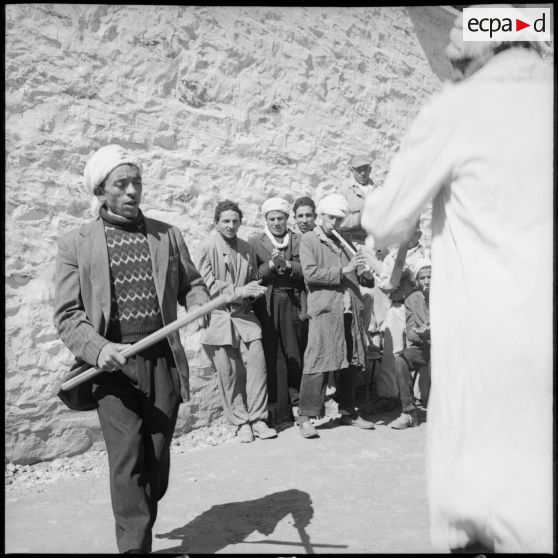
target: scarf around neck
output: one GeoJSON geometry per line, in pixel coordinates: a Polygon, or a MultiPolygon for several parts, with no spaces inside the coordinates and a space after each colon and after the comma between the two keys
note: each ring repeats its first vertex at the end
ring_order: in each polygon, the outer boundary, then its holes
{"type": "Polygon", "coordinates": [[[263,230],[267,236],[270,240],[272,244],[276,249],[283,250],[287,248],[289,244],[290,238],[290,233],[287,228],[287,231],[282,242],[278,242],[275,237],[271,232],[266,223],[263,230]]]}
{"type": "Polygon", "coordinates": [[[99,215],[104,221],[115,227],[127,230],[133,230],[142,227],[144,223],[144,216],[140,209],[137,216],[131,219],[109,212],[108,207],[105,202],[99,209],[99,215]]]}

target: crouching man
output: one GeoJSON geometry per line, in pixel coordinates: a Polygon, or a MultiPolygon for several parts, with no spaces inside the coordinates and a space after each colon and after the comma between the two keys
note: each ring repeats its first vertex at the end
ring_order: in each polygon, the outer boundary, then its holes
{"type": "MultiPolygon", "coordinates": [[[[153,525],[156,519],[158,502],[167,490],[170,462],[170,445],[175,426],[179,403],[189,398],[188,365],[178,332],[171,334],[164,340],[127,359],[119,353],[123,348],[144,338],[177,318],[177,302],[190,310],[209,301],[209,294],[190,258],[187,247],[179,230],[165,223],[144,217],[139,207],[142,193],[142,165],[136,158],[118,145],[108,145],[95,152],[85,167],[84,176],[87,190],[102,199],[99,215],[94,221],[69,232],[59,240],[56,265],[54,321],[60,337],[76,357],[76,367],[86,363],[104,370],[90,382],[91,392],[95,401],[109,460],[110,486],[118,550],[123,553],[147,553],[151,551],[153,525]]],[[[203,325],[202,317],[191,330],[203,325]]]]}
{"type": "Polygon", "coordinates": [[[407,347],[396,354],[394,366],[396,379],[402,406],[402,412],[400,416],[390,423],[391,428],[402,429],[418,425],[418,416],[413,394],[413,386],[414,382],[411,371],[419,375],[420,389],[423,406],[427,405],[430,386],[430,331],[429,298],[431,271],[431,265],[429,260],[420,260],[413,270],[418,289],[409,294],[405,300],[407,347]]]}

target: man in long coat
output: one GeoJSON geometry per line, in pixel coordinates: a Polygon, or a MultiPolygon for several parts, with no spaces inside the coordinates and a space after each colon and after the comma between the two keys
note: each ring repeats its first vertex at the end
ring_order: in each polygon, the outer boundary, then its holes
{"type": "Polygon", "coordinates": [[[267,288],[260,285],[255,251],[248,243],[238,237],[237,233],[242,221],[242,212],[235,202],[225,200],[218,203],[215,210],[215,222],[216,228],[200,246],[197,261],[197,266],[212,297],[228,293],[232,298],[232,302],[224,308],[215,310],[211,313],[209,325],[202,337],[203,347],[217,371],[224,413],[230,423],[237,427],[237,436],[240,442],[247,443],[254,441],[254,435],[263,439],[276,437],[277,433],[265,423],[268,417],[268,400],[265,359],[263,350],[261,326],[253,310],[251,301],[265,294],[267,288]]]}
{"type": "Polygon", "coordinates": [[[284,420],[290,420],[291,411],[296,418],[299,402],[299,394],[307,332],[305,310],[305,287],[299,257],[299,235],[286,229],[290,210],[289,203],[281,198],[274,198],[267,199],[262,206],[262,215],[266,221],[264,225],[264,231],[251,237],[248,242],[255,249],[258,266],[258,272],[263,285],[267,287],[266,295],[253,305],[262,327],[264,351],[266,356],[269,404],[274,407],[275,420],[278,425],[284,420]]]}
{"type": "Polygon", "coordinates": [[[59,238],[56,265],[54,321],[60,337],[76,357],[75,369],[85,364],[105,370],[89,383],[96,404],[109,460],[110,484],[118,550],[127,553],[146,553],[151,550],[152,530],[157,514],[157,504],[167,490],[170,461],[170,447],[180,401],[189,399],[188,365],[178,332],[127,360],[119,353],[126,345],[140,340],[177,318],[177,302],[190,309],[208,302],[209,295],[195,267],[179,230],[165,223],[144,217],[139,207],[142,193],[141,162],[118,145],[108,145],[98,150],[87,163],[84,174],[85,183],[89,191],[104,200],[96,220],[59,238]]]}
{"type": "MultiPolygon", "coordinates": [[[[310,438],[318,435],[309,418],[321,415],[329,372],[338,372],[336,396],[341,414],[340,424],[372,429],[375,425],[356,414],[354,397],[355,379],[365,363],[365,327],[363,321],[363,304],[356,270],[365,263],[358,254],[351,254],[335,233],[348,210],[346,199],[341,194],[330,194],[318,203],[317,211],[320,222],[313,230],[304,234],[301,239],[300,252],[301,265],[308,292],[309,333],[301,385],[298,424],[303,437],[310,438]]],[[[371,274],[366,278],[363,270],[359,269],[360,280],[374,286],[371,274]]]]}
{"type": "Polygon", "coordinates": [[[552,398],[553,124],[553,68],[539,57],[539,43],[493,42],[463,42],[460,14],[450,35],[451,42],[446,51],[465,79],[449,86],[421,110],[402,143],[384,185],[367,199],[362,223],[378,246],[404,239],[411,231],[425,205],[433,200],[432,233],[432,277],[430,298],[432,387],[428,410],[428,440],[427,461],[432,539],[436,547],[479,551],[553,553],[552,457],[552,398]]]}

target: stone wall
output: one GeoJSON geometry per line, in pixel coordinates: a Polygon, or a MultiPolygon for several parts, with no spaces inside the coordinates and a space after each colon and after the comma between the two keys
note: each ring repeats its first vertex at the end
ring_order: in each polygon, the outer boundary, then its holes
{"type": "MultiPolygon", "coordinates": [[[[21,464],[79,453],[102,443],[96,412],[70,413],[53,394],[54,386],[71,362],[71,355],[58,339],[52,323],[54,264],[58,237],[85,222],[91,196],[83,188],[82,170],[93,150],[112,141],[123,144],[141,156],[145,165],[143,208],[146,215],[178,225],[193,252],[210,230],[215,202],[228,196],[238,201],[246,216],[240,234],[246,238],[261,225],[260,205],[270,195],[280,195],[292,201],[301,194],[329,190],[349,178],[348,161],[354,151],[367,150],[373,158],[372,178],[381,185],[403,133],[425,100],[441,83],[428,64],[407,11],[403,8],[217,7],[14,4],[6,6],[6,196],[5,200],[6,344],[6,459],[21,464]]],[[[198,338],[183,339],[192,367],[192,402],[181,406],[177,434],[208,424],[222,415],[214,374],[200,349],[198,338]]]]}

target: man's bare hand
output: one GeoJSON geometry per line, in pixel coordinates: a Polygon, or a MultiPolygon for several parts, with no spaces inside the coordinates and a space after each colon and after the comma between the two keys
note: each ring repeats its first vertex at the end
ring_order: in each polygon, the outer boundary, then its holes
{"type": "Polygon", "coordinates": [[[364,269],[371,270],[378,274],[380,273],[382,266],[382,262],[377,258],[375,253],[371,250],[370,250],[365,246],[361,247],[357,253],[359,266],[363,267],[364,269]]]}
{"type": "Polygon", "coordinates": [[[261,285],[259,280],[257,281],[253,281],[241,287],[241,294],[243,298],[250,298],[254,299],[264,295],[267,290],[267,287],[261,285]]]}
{"type": "Polygon", "coordinates": [[[277,268],[278,270],[283,271],[285,270],[287,265],[283,255],[282,254],[278,249],[274,249],[272,256],[273,267],[277,268]]]}
{"type": "Polygon", "coordinates": [[[110,372],[118,370],[124,365],[126,364],[127,360],[120,352],[129,346],[125,344],[115,343],[107,343],[101,350],[97,359],[97,367],[110,372]]]}
{"type": "Polygon", "coordinates": [[[342,274],[345,275],[350,273],[356,270],[358,265],[358,253],[354,255],[346,266],[342,268],[342,274]]]}
{"type": "MultiPolygon", "coordinates": [[[[186,334],[191,335],[199,331],[208,327],[209,323],[210,315],[206,314],[199,317],[186,325],[186,334]]],[[[198,308],[200,306],[195,306],[188,308],[189,312],[190,312],[198,308]]]]}

